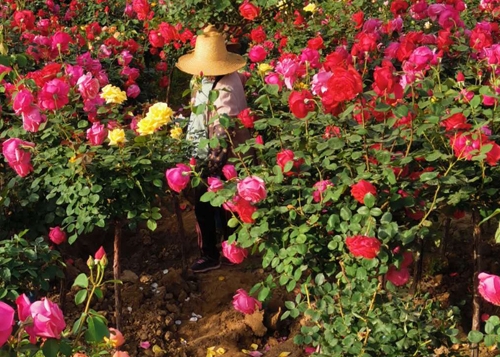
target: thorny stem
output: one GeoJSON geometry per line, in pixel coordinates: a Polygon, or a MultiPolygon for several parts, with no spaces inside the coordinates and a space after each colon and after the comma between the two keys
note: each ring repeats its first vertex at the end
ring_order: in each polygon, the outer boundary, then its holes
{"type": "MultiPolygon", "coordinates": [[[[376,297],[382,285],[383,284],[379,283],[373,295],[367,314],[373,310],[376,297]]],[[[363,343],[363,347],[359,355],[360,356],[362,356],[364,353],[365,347],[367,343],[371,330],[370,328],[367,328],[367,330],[363,343]]]]}

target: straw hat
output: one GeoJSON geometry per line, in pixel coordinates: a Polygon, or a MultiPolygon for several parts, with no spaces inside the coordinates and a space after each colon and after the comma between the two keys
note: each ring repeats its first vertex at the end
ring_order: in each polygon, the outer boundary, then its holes
{"type": "Polygon", "coordinates": [[[175,66],[182,71],[193,75],[214,76],[229,74],[236,71],[245,66],[246,60],[240,55],[227,51],[223,35],[218,32],[211,24],[204,29],[204,33],[196,37],[196,43],[194,51],[180,57],[175,66]]]}

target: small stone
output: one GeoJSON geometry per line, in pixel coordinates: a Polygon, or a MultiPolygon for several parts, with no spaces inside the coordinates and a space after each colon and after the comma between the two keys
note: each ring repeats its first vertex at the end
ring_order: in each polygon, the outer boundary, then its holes
{"type": "Polygon", "coordinates": [[[151,286],[152,289],[155,290],[158,288],[158,283],[152,283],[151,286]]]}
{"type": "Polygon", "coordinates": [[[139,280],[139,276],[130,270],[124,270],[121,275],[120,278],[121,281],[126,282],[137,283],[139,280]]]}
{"type": "Polygon", "coordinates": [[[151,282],[152,278],[150,275],[142,275],[139,280],[140,280],[141,283],[147,284],[151,282]]]}
{"type": "Polygon", "coordinates": [[[188,320],[191,322],[197,322],[198,320],[198,318],[194,316],[195,317],[192,317],[188,320]]]}
{"type": "Polygon", "coordinates": [[[182,323],[182,321],[180,320],[176,320],[175,323],[177,325],[181,325],[182,323]]]}
{"type": "Polygon", "coordinates": [[[130,312],[132,312],[132,307],[128,306],[130,307],[127,307],[127,311],[130,312]]]}
{"type": "Polygon", "coordinates": [[[168,269],[164,269],[163,272],[164,276],[166,274],[168,274],[169,270],[168,269]]]}

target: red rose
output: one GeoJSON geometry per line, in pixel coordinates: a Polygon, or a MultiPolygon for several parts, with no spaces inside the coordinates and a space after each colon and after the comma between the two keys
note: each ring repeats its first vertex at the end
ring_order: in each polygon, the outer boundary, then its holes
{"type": "Polygon", "coordinates": [[[485,31],[480,28],[474,28],[471,33],[470,37],[469,42],[470,47],[478,51],[480,51],[484,48],[490,47],[493,43],[493,39],[491,33],[489,33],[485,31]]]}
{"type": "Polygon", "coordinates": [[[249,129],[254,127],[254,121],[258,118],[255,114],[251,112],[250,108],[245,108],[239,113],[237,117],[239,118],[242,124],[245,128],[249,128],[249,129]]]}
{"type": "Polygon", "coordinates": [[[471,124],[467,123],[467,118],[461,113],[456,113],[441,122],[440,125],[446,129],[446,131],[449,131],[459,129],[469,130],[471,128],[471,124]]]}
{"type": "Polygon", "coordinates": [[[259,16],[260,11],[259,7],[255,6],[254,4],[247,0],[246,0],[240,5],[239,9],[241,16],[246,19],[251,21],[255,19],[255,18],[259,16]]]}
{"type": "Polygon", "coordinates": [[[253,206],[250,201],[248,201],[244,199],[239,196],[236,196],[233,200],[232,202],[234,206],[234,209],[238,214],[241,220],[245,223],[254,223],[255,221],[252,217],[253,213],[257,211],[257,207],[253,206]]]}
{"type": "Polygon", "coordinates": [[[354,13],[351,18],[356,24],[355,29],[361,29],[362,25],[363,27],[364,19],[364,15],[363,11],[359,11],[355,13],[354,13]]]}
{"type": "Polygon", "coordinates": [[[312,99],[313,97],[311,93],[308,90],[304,89],[300,91],[294,91],[290,94],[289,99],[289,105],[290,109],[295,116],[300,119],[305,118],[307,114],[315,109],[315,105],[312,99]]]}
{"type": "Polygon", "coordinates": [[[150,30],[148,37],[150,42],[152,46],[158,48],[162,48],[164,45],[165,44],[164,39],[161,34],[158,30],[152,30],[151,32],[150,30]]]}
{"type": "Polygon", "coordinates": [[[364,52],[368,52],[375,51],[377,47],[377,38],[375,34],[371,33],[368,33],[362,32],[357,35],[357,39],[358,39],[357,45],[360,51],[364,52]]]}
{"type": "Polygon", "coordinates": [[[267,37],[265,32],[262,27],[263,26],[259,26],[256,28],[251,30],[250,35],[251,40],[256,43],[261,43],[265,41],[267,37]]]}
{"type": "Polygon", "coordinates": [[[324,48],[324,42],[321,36],[319,35],[307,41],[307,47],[314,50],[319,50],[323,48],[324,48]]]}
{"type": "Polygon", "coordinates": [[[20,28],[22,31],[34,29],[35,17],[32,11],[28,10],[17,11],[17,9],[15,13],[14,12],[13,20],[12,24],[16,27],[20,28]]]}
{"type": "Polygon", "coordinates": [[[364,204],[364,198],[367,193],[371,193],[372,195],[376,195],[376,188],[369,182],[365,180],[360,180],[359,182],[351,186],[351,195],[359,202],[363,204],[364,204]]]}
{"type": "Polygon", "coordinates": [[[327,85],[327,91],[332,95],[332,99],[336,102],[342,102],[354,99],[363,89],[363,85],[361,76],[355,69],[351,67],[347,70],[341,67],[337,67],[332,70],[333,76],[328,80],[327,85]]]}
{"type": "Polygon", "coordinates": [[[402,62],[410,57],[411,54],[415,48],[415,44],[405,38],[400,44],[396,52],[396,57],[398,61],[402,62]]]}
{"type": "MultiPolygon", "coordinates": [[[[288,149],[282,151],[278,153],[276,158],[277,164],[281,169],[283,173],[286,165],[289,161],[293,161],[293,166],[297,171],[304,162],[304,159],[295,159],[295,155],[293,151],[288,149]]],[[[285,175],[290,176],[294,174],[292,171],[289,171],[285,173],[285,175]]]]}
{"type": "Polygon", "coordinates": [[[379,251],[381,246],[381,242],[377,238],[358,235],[359,236],[347,237],[345,242],[347,247],[352,255],[356,257],[362,257],[368,259],[372,259],[376,257],[379,251]]]}
{"type": "Polygon", "coordinates": [[[400,286],[404,285],[409,281],[410,277],[409,271],[407,267],[402,267],[398,269],[393,265],[391,265],[388,270],[385,276],[388,281],[389,281],[396,286],[400,286]]]}
{"type": "Polygon", "coordinates": [[[402,0],[396,0],[391,3],[391,5],[390,10],[395,18],[405,13],[409,6],[410,5],[406,2],[402,0]]]}

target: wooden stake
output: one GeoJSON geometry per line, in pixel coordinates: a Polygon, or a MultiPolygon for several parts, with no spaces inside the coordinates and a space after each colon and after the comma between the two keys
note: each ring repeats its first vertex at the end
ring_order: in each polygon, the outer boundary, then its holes
{"type": "Polygon", "coordinates": [[[113,271],[115,283],[114,282],[115,294],[115,322],[117,330],[121,330],[121,311],[122,307],[121,290],[121,285],[118,281],[121,275],[120,256],[121,238],[122,232],[122,228],[121,221],[117,220],[115,223],[114,238],[114,250],[113,267],[113,271]]]}
{"type": "Polygon", "coordinates": [[[182,210],[181,212],[178,196],[174,194],[173,197],[172,195],[173,199],[174,208],[177,220],[178,231],[180,239],[181,250],[182,260],[182,272],[186,274],[187,268],[185,253],[185,245],[186,243],[184,227],[183,223],[182,210]]]}
{"type": "MultiPolygon", "coordinates": [[[[472,325],[471,330],[480,331],[481,299],[478,290],[479,281],[478,278],[478,274],[480,273],[481,265],[480,245],[481,243],[481,229],[479,225],[480,219],[477,209],[473,209],[472,213],[473,233],[473,262],[474,266],[473,273],[473,297],[472,306],[473,310],[472,319],[472,325]]],[[[471,357],[479,357],[479,347],[477,343],[473,343],[475,344],[471,344],[471,357]]]]}

